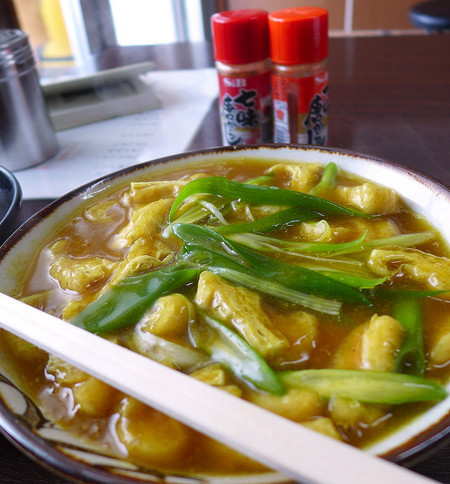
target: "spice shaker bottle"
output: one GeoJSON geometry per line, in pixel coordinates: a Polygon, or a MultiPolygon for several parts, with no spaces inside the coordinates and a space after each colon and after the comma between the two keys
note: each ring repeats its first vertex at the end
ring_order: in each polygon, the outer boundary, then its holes
{"type": "Polygon", "coordinates": [[[328,137],[328,73],[326,65],[328,54],[328,13],[326,9],[317,7],[295,7],[272,12],[269,16],[270,45],[272,65],[272,88],[274,119],[274,141],[280,143],[291,143],[325,145],[328,137]]]}
{"type": "Polygon", "coordinates": [[[222,130],[223,143],[227,145],[248,144],[271,142],[272,138],[272,105],[270,89],[270,67],[267,11],[262,10],[250,9],[226,11],[214,14],[211,19],[214,43],[214,52],[219,82],[219,102],[222,130]]]}
{"type": "Polygon", "coordinates": [[[1,29],[0,34],[0,164],[13,171],[29,167],[39,163],[51,157],[57,152],[58,148],[56,137],[45,106],[33,55],[29,42],[27,34],[20,30],[14,29],[1,29]]]}

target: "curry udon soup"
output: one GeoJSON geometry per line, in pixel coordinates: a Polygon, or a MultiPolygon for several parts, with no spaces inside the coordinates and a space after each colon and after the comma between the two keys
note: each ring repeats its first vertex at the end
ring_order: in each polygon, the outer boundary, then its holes
{"type": "MultiPolygon", "coordinates": [[[[53,235],[38,257],[15,297],[195,378],[339,440],[361,447],[389,433],[445,397],[450,357],[450,264],[448,249],[437,231],[423,217],[411,212],[394,191],[338,170],[335,164],[272,164],[260,161],[230,162],[197,165],[153,179],[136,181],[103,198],[89,201],[53,235]]],[[[263,467],[110,387],[56,357],[4,333],[0,343],[8,350],[28,391],[48,419],[91,442],[108,455],[119,456],[146,467],[176,472],[223,473],[260,472],[263,467]]]]}

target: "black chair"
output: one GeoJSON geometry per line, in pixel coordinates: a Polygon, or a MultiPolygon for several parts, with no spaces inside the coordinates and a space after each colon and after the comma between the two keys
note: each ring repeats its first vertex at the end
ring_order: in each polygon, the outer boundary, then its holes
{"type": "Polygon", "coordinates": [[[420,3],[414,6],[409,9],[409,19],[414,26],[424,29],[429,33],[436,32],[440,33],[447,30],[450,30],[450,0],[434,0],[420,3]]]}

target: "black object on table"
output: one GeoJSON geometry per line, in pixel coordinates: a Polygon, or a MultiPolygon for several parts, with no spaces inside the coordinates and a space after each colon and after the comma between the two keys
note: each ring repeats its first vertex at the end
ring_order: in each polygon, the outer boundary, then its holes
{"type": "Polygon", "coordinates": [[[409,17],[412,24],[417,27],[424,29],[428,32],[442,32],[446,30],[450,30],[450,1],[446,0],[433,0],[420,3],[411,7],[409,10],[409,17]]]}

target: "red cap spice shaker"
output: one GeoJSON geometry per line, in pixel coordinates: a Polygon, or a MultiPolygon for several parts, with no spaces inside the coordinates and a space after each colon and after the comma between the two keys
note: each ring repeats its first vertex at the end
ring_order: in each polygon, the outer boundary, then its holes
{"type": "Polygon", "coordinates": [[[272,105],[270,89],[270,66],[269,53],[268,14],[265,10],[246,9],[226,11],[214,14],[211,19],[214,44],[214,52],[219,81],[219,103],[222,126],[222,135],[224,144],[231,145],[270,142],[272,138],[272,105]]]}
{"type": "Polygon", "coordinates": [[[328,53],[328,13],[326,9],[315,7],[295,7],[272,12],[269,16],[270,45],[272,65],[272,88],[274,119],[274,141],[281,143],[294,143],[320,145],[326,144],[328,132],[328,72],[326,68],[328,53]]]}

